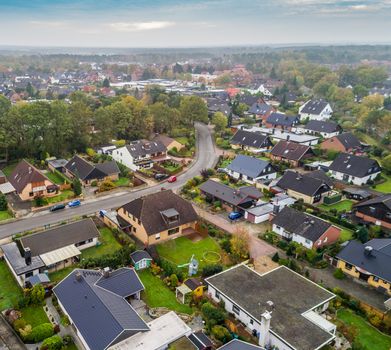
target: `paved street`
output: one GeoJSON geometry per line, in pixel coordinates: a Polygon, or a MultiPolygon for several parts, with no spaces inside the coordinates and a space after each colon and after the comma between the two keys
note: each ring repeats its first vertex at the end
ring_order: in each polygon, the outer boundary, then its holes
{"type": "Polygon", "coordinates": [[[102,209],[108,210],[116,208],[132,200],[141,196],[156,192],[161,188],[176,190],[185,184],[187,180],[199,174],[202,169],[213,167],[217,161],[218,155],[216,154],[214,144],[212,139],[211,130],[207,125],[197,123],[195,127],[197,131],[197,147],[196,158],[192,166],[186,172],[179,176],[177,182],[171,184],[166,182],[162,184],[142,189],[135,191],[110,195],[89,201],[83,202],[83,205],[77,208],[69,209],[52,213],[48,211],[37,213],[29,217],[11,223],[0,225],[0,239],[11,236],[17,233],[55,223],[75,217],[95,213],[102,209]]]}

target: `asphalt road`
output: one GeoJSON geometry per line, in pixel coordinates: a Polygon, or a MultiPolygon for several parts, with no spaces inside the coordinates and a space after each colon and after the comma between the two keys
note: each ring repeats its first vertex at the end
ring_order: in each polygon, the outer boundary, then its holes
{"type": "Polygon", "coordinates": [[[58,211],[53,213],[48,211],[36,213],[32,216],[25,218],[6,224],[0,225],[0,239],[8,237],[18,233],[34,229],[35,228],[56,223],[75,217],[95,213],[102,209],[107,210],[117,208],[126,203],[138,197],[159,191],[162,188],[175,190],[181,187],[191,178],[199,174],[202,169],[213,167],[218,157],[213,143],[210,129],[205,124],[196,124],[196,143],[197,147],[195,163],[184,173],[178,177],[176,183],[164,183],[135,191],[132,192],[109,195],[84,202],[80,207],[58,211]]]}

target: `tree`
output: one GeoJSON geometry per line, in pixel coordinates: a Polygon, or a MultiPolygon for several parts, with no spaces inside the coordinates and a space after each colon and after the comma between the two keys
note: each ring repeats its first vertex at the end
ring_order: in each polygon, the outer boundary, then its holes
{"type": "Polygon", "coordinates": [[[217,326],[213,326],[212,331],[213,336],[218,340],[224,343],[226,343],[232,340],[232,336],[226,327],[219,325],[215,325],[217,326]]]}
{"type": "Polygon", "coordinates": [[[103,81],[102,86],[106,88],[109,88],[110,86],[110,82],[108,78],[105,78],[103,81]]]}
{"type": "Polygon", "coordinates": [[[39,285],[36,285],[30,290],[29,295],[31,304],[36,305],[42,305],[44,301],[45,295],[45,290],[42,285],[38,284],[39,285]]]}
{"type": "Polygon", "coordinates": [[[75,196],[80,196],[82,193],[82,185],[79,179],[77,178],[76,177],[73,181],[73,190],[75,194],[75,196]]]}
{"type": "Polygon", "coordinates": [[[217,112],[212,116],[212,120],[211,121],[214,126],[215,124],[215,131],[219,133],[220,132],[224,130],[227,126],[228,122],[228,118],[221,112],[217,112]]]}
{"type": "Polygon", "coordinates": [[[64,345],[61,337],[57,335],[54,335],[44,340],[42,344],[40,349],[43,350],[60,350],[63,348],[63,344],[64,345]]]}
{"type": "MultiPolygon", "coordinates": [[[[391,173],[391,154],[387,156],[381,161],[382,168],[389,174],[391,173]]],[[[0,203],[0,207],[1,209],[1,205],[0,203]]]]}
{"type": "Polygon", "coordinates": [[[52,324],[48,323],[43,323],[33,328],[31,332],[28,336],[28,340],[33,341],[31,342],[37,343],[44,340],[45,339],[50,337],[54,334],[54,330],[52,324]]]}
{"type": "Polygon", "coordinates": [[[235,230],[233,237],[231,239],[231,249],[232,255],[239,259],[243,258],[247,258],[249,253],[249,244],[250,238],[248,230],[242,227],[238,226],[235,230]]]}
{"type": "Polygon", "coordinates": [[[183,122],[187,125],[192,125],[196,121],[202,122],[204,123],[208,123],[208,112],[206,104],[200,97],[196,96],[186,96],[182,98],[180,105],[180,111],[183,122]]]}
{"type": "Polygon", "coordinates": [[[0,211],[6,211],[8,209],[8,205],[6,197],[3,193],[0,193],[0,211]]]}
{"type": "Polygon", "coordinates": [[[366,227],[365,226],[361,226],[356,232],[355,235],[357,239],[363,243],[366,243],[368,241],[369,233],[366,227]]]}

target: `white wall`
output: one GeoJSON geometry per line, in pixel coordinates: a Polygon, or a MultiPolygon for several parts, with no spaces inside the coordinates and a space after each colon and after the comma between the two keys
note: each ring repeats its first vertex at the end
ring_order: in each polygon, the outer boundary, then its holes
{"type": "Polygon", "coordinates": [[[125,146],[117,149],[112,152],[112,158],[118,162],[124,165],[130,169],[134,171],[138,170],[138,167],[133,163],[134,159],[133,158],[125,146]]]}
{"type": "Polygon", "coordinates": [[[332,177],[339,180],[348,182],[350,183],[351,182],[355,185],[362,186],[360,185],[365,185],[370,180],[374,180],[380,173],[380,171],[370,175],[362,178],[349,176],[348,180],[347,181],[343,179],[344,177],[344,173],[332,171],[330,174],[331,176],[332,177]]]}
{"type": "Polygon", "coordinates": [[[313,242],[309,240],[306,240],[303,236],[299,235],[298,235],[294,233],[292,236],[292,241],[296,242],[304,246],[309,249],[312,249],[313,245],[313,242]]]}
{"type": "Polygon", "coordinates": [[[96,245],[98,242],[98,238],[96,237],[94,238],[93,238],[92,242],[88,243],[78,246],[76,247],[80,250],[83,250],[88,248],[96,246],[96,245]]]}
{"type": "Polygon", "coordinates": [[[283,227],[280,227],[275,224],[273,224],[272,227],[272,231],[276,233],[281,236],[289,239],[292,238],[292,234],[286,231],[285,231],[283,227]]]}
{"type": "MultiPolygon", "coordinates": [[[[240,179],[247,183],[251,184],[255,184],[258,180],[275,179],[277,178],[277,172],[273,172],[273,173],[268,174],[255,178],[251,179],[247,176],[245,175],[241,176],[243,177],[240,179]]],[[[231,170],[228,170],[228,174],[235,179],[239,180],[240,176],[240,174],[231,170]]]]}

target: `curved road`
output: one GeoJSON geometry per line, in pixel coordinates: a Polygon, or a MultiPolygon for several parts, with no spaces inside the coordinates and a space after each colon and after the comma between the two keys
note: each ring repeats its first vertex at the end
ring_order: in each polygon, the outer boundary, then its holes
{"type": "Polygon", "coordinates": [[[114,194],[84,202],[80,207],[71,209],[67,208],[64,210],[52,213],[48,211],[37,213],[27,218],[22,219],[6,224],[0,225],[0,239],[8,237],[18,233],[30,230],[39,227],[52,224],[66,220],[76,216],[80,216],[95,213],[102,209],[107,210],[117,208],[130,201],[141,196],[156,192],[162,188],[175,190],[181,187],[191,178],[199,174],[202,169],[213,167],[217,160],[217,156],[209,127],[203,124],[198,123],[195,125],[196,131],[196,142],[197,146],[196,159],[192,166],[186,172],[179,176],[175,183],[169,183],[165,182],[161,184],[123,194],[114,194]]]}

